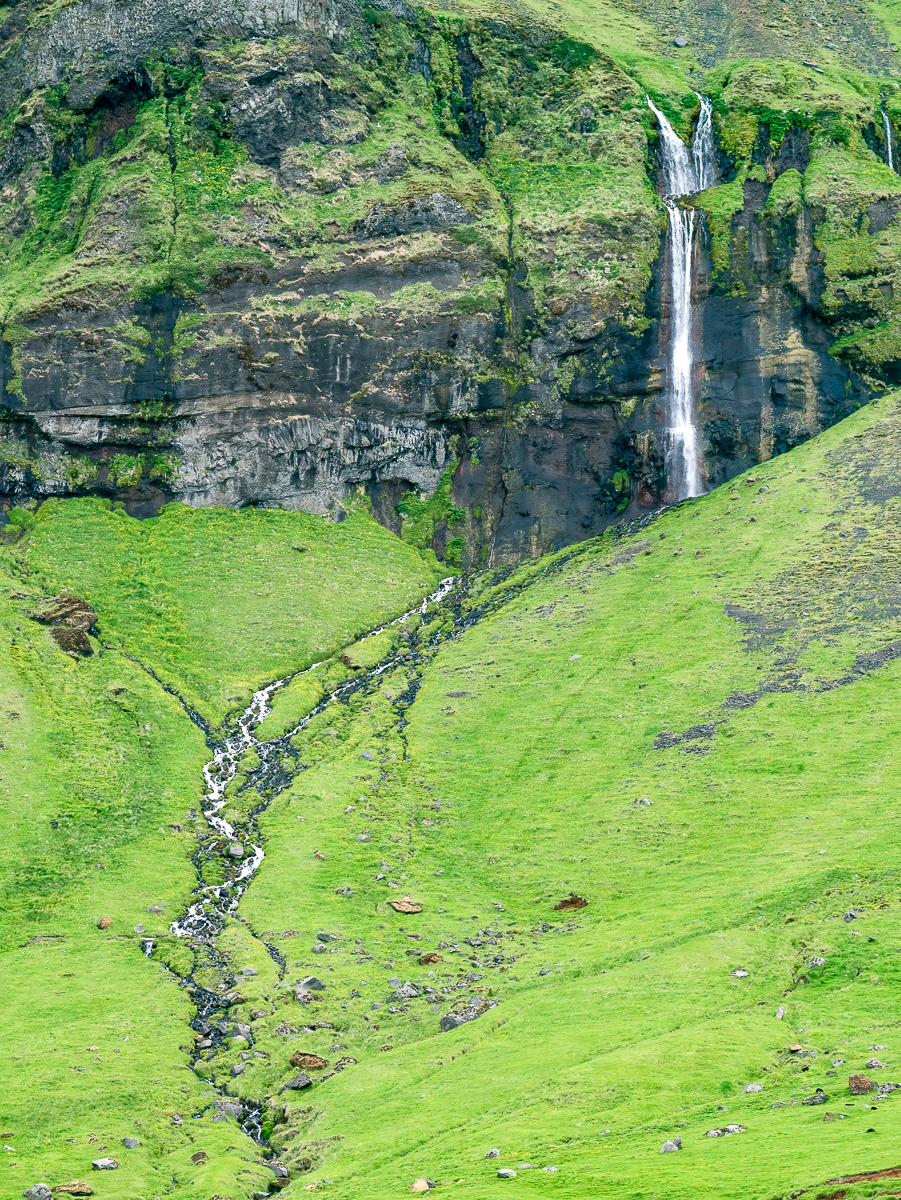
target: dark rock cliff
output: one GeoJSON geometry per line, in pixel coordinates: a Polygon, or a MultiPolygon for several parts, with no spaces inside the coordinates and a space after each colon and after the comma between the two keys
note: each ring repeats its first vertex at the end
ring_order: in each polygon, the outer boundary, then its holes
{"type": "MultiPolygon", "coordinates": [[[[662,435],[667,307],[662,209],[654,194],[654,138],[641,71],[597,45],[530,22],[439,21],[396,0],[363,9],[350,2],[80,3],[47,7],[26,1],[6,12],[0,103],[8,117],[0,158],[0,237],[5,257],[0,490],[9,498],[98,491],[147,516],[163,503],[279,505],[333,515],[362,490],[382,523],[408,534],[410,500],[427,508],[415,534],[456,566],[518,560],[588,536],[666,496],[662,435]]],[[[807,86],[725,69],[705,87],[715,96],[724,184],[696,200],[708,219],[698,256],[698,417],[710,487],[810,437],[857,406],[896,369],[890,323],[901,181],[882,165],[875,101],[824,93],[817,76],[790,64],[807,86]],[[835,172],[844,180],[844,201],[835,212],[835,172]]],[[[697,106],[692,94],[670,96],[655,91],[685,133],[697,106]]]]}

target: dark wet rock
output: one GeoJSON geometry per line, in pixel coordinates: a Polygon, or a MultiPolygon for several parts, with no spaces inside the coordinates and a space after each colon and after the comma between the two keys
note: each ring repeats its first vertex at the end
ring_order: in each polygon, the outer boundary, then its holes
{"type": "Polygon", "coordinates": [[[122,1141],[123,1146],[128,1149],[132,1149],[140,1147],[141,1143],[138,1139],[131,1137],[124,1137],[122,1141]]]}
{"type": "Polygon", "coordinates": [[[284,1084],[285,1089],[298,1090],[311,1086],[313,1081],[305,1072],[300,1072],[290,1080],[284,1084]]]}

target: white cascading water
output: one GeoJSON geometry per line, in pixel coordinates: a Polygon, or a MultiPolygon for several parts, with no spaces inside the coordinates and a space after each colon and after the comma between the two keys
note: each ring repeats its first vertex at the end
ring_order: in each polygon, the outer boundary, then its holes
{"type": "Polygon", "coordinates": [[[890,120],[884,107],[882,110],[882,119],[886,152],[886,158],[887,164],[891,170],[895,171],[894,160],[893,141],[892,134],[893,132],[890,120]]]}
{"type": "Polygon", "coordinates": [[[676,133],[669,122],[648,97],[648,104],[660,124],[664,201],[668,211],[671,306],[671,336],[668,350],[669,366],[667,406],[667,432],[665,454],[668,491],[676,501],[703,494],[704,488],[699,440],[695,418],[693,381],[694,353],[692,289],[696,213],[682,208],[677,202],[678,197],[696,194],[715,184],[715,150],[712,120],[712,104],[707,98],[699,96],[701,111],[689,148],[676,133]]]}

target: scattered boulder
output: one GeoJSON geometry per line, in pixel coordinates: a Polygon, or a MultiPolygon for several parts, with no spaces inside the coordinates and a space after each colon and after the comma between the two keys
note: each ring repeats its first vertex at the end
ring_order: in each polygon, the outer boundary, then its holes
{"type": "Polygon", "coordinates": [[[289,1062],[291,1066],[297,1068],[301,1068],[306,1071],[311,1070],[321,1070],[326,1069],[329,1065],[328,1060],[314,1053],[308,1052],[298,1051],[291,1055],[289,1062]]]}
{"type": "Polygon", "coordinates": [[[442,955],[435,952],[430,952],[421,956],[417,959],[418,965],[433,965],[445,961],[442,955]]]}
{"type": "Polygon", "coordinates": [[[118,1169],[119,1165],[117,1161],[109,1156],[92,1161],[92,1169],[97,1170],[111,1170],[118,1169]]]}
{"type": "Polygon", "coordinates": [[[482,1000],[468,1004],[462,1009],[457,1012],[452,1012],[441,1018],[439,1024],[442,1032],[448,1032],[480,1017],[491,1008],[496,1005],[497,1001],[482,1000]]]}
{"type": "Polygon", "coordinates": [[[589,904],[587,899],[572,892],[569,897],[561,901],[554,906],[554,911],[560,911],[562,912],[579,910],[584,908],[589,904]]]}
{"type": "Polygon", "coordinates": [[[849,1077],[848,1087],[852,1095],[864,1095],[874,1090],[877,1086],[875,1082],[870,1080],[864,1073],[852,1073],[849,1077]]]}
{"type": "Polygon", "coordinates": [[[880,1085],[877,1090],[879,1095],[886,1095],[896,1091],[901,1090],[901,1084],[891,1082],[887,1082],[880,1085]]]}
{"type": "Polygon", "coordinates": [[[340,939],[338,935],[322,931],[317,932],[316,937],[319,942],[326,943],[336,942],[340,939]]]}
{"type": "Polygon", "coordinates": [[[248,977],[258,976],[258,969],[253,967],[246,967],[240,970],[241,975],[248,977]]]}
{"type": "Polygon", "coordinates": [[[886,1064],[882,1063],[879,1059],[874,1057],[866,1061],[865,1066],[869,1069],[878,1069],[885,1068],[886,1064]]]}
{"type": "Polygon", "coordinates": [[[48,1185],[39,1182],[29,1189],[23,1192],[23,1196],[28,1200],[52,1200],[52,1194],[48,1185]]]}
{"type": "Polygon", "coordinates": [[[314,976],[307,976],[300,980],[299,986],[307,991],[318,991],[325,990],[326,986],[323,981],[314,976]]]}
{"type": "Polygon", "coordinates": [[[780,1020],[784,1018],[785,1012],[785,1007],[780,1005],[777,1009],[775,1014],[775,1018],[780,1020]]]}
{"type": "Polygon", "coordinates": [[[232,1077],[237,1077],[245,1073],[246,1069],[246,1064],[242,1062],[234,1064],[231,1068],[229,1072],[232,1077]]]}
{"type": "Polygon", "coordinates": [[[729,1136],[737,1133],[746,1131],[746,1127],[736,1124],[730,1124],[724,1127],[713,1129],[706,1132],[705,1136],[710,1137],[714,1137],[729,1136]]]}
{"type": "Polygon", "coordinates": [[[238,1037],[244,1038],[250,1040],[252,1033],[251,1025],[240,1022],[236,1022],[230,1027],[229,1036],[233,1038],[238,1037]]]}
{"type": "Polygon", "coordinates": [[[824,966],[826,961],[824,957],[816,956],[809,960],[808,964],[810,968],[818,968],[824,966]]]}
{"type": "Polygon", "coordinates": [[[209,1160],[209,1156],[205,1151],[201,1150],[191,1155],[191,1162],[197,1165],[209,1160]]]}
{"type": "Polygon", "coordinates": [[[678,36],[671,41],[673,45],[678,48],[684,48],[688,46],[688,40],[682,36],[678,36]]]}
{"type": "Polygon", "coordinates": [[[497,1171],[497,1177],[503,1179],[512,1179],[517,1177],[517,1173],[515,1170],[508,1168],[502,1168],[497,1171]]]}
{"type": "Polygon", "coordinates": [[[104,917],[98,922],[97,927],[98,929],[103,930],[107,929],[112,926],[112,921],[109,917],[104,917]]]}
{"type": "Polygon", "coordinates": [[[673,1141],[667,1140],[662,1145],[660,1153],[674,1152],[680,1149],[673,1141]]]}
{"type": "Polygon", "coordinates": [[[488,1151],[485,1155],[485,1159],[492,1159],[496,1158],[500,1156],[500,1152],[498,1148],[493,1148],[488,1151]]]}
{"type": "Polygon", "coordinates": [[[763,1091],[764,1089],[763,1085],[758,1083],[749,1083],[742,1090],[742,1094],[749,1093],[758,1093],[763,1091]]]}
{"type": "Polygon", "coordinates": [[[814,1095],[802,1099],[802,1105],[818,1105],[826,1103],[830,1097],[821,1089],[817,1088],[814,1095]]]}
{"type": "Polygon", "coordinates": [[[424,1177],[415,1180],[409,1189],[411,1193],[425,1193],[429,1191],[430,1185],[428,1180],[424,1177]]]}
{"type": "Polygon", "coordinates": [[[730,973],[737,978],[745,978],[749,977],[749,972],[743,969],[739,968],[730,973]]]}
{"type": "Polygon", "coordinates": [[[61,594],[42,601],[39,608],[28,614],[32,620],[51,627],[51,637],[64,652],[74,657],[88,657],[94,654],[86,633],[96,625],[96,611],[83,599],[73,595],[61,594]]]}
{"type": "Polygon", "coordinates": [[[94,1195],[94,1190],[88,1183],[79,1180],[75,1180],[67,1183],[56,1186],[52,1189],[53,1194],[80,1196],[89,1196],[94,1195]]]}
{"type": "Polygon", "coordinates": [[[301,1072],[283,1085],[285,1089],[298,1090],[311,1086],[312,1082],[311,1078],[304,1072],[301,1072]]]}
{"type": "Polygon", "coordinates": [[[412,901],[408,894],[397,900],[392,900],[387,903],[396,911],[407,914],[416,914],[422,912],[422,905],[412,901]]]}
{"type": "Polygon", "coordinates": [[[138,1139],[131,1137],[124,1137],[122,1141],[123,1146],[128,1149],[132,1149],[140,1147],[141,1143],[138,1139]]]}
{"type": "Polygon", "coordinates": [[[396,987],[395,998],[399,1000],[408,1000],[418,997],[421,993],[421,989],[416,985],[408,980],[403,985],[396,987]]]}
{"type": "Polygon", "coordinates": [[[798,1043],[791,1043],[788,1048],[789,1052],[793,1054],[797,1054],[803,1050],[803,1046],[798,1043]]]}

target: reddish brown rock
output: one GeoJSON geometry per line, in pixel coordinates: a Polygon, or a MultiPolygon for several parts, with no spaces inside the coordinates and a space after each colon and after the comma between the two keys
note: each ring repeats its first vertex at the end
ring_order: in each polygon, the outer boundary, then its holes
{"type": "Polygon", "coordinates": [[[854,1073],[849,1076],[849,1090],[854,1095],[864,1095],[874,1090],[878,1086],[863,1073],[854,1073]]]}
{"type": "Polygon", "coordinates": [[[108,917],[104,917],[98,922],[97,927],[98,929],[103,930],[109,928],[112,924],[112,920],[108,917]]]}
{"type": "Polygon", "coordinates": [[[305,1070],[322,1070],[328,1067],[329,1064],[327,1060],[317,1054],[309,1052],[297,1051],[291,1057],[289,1061],[291,1066],[305,1070]]]}

